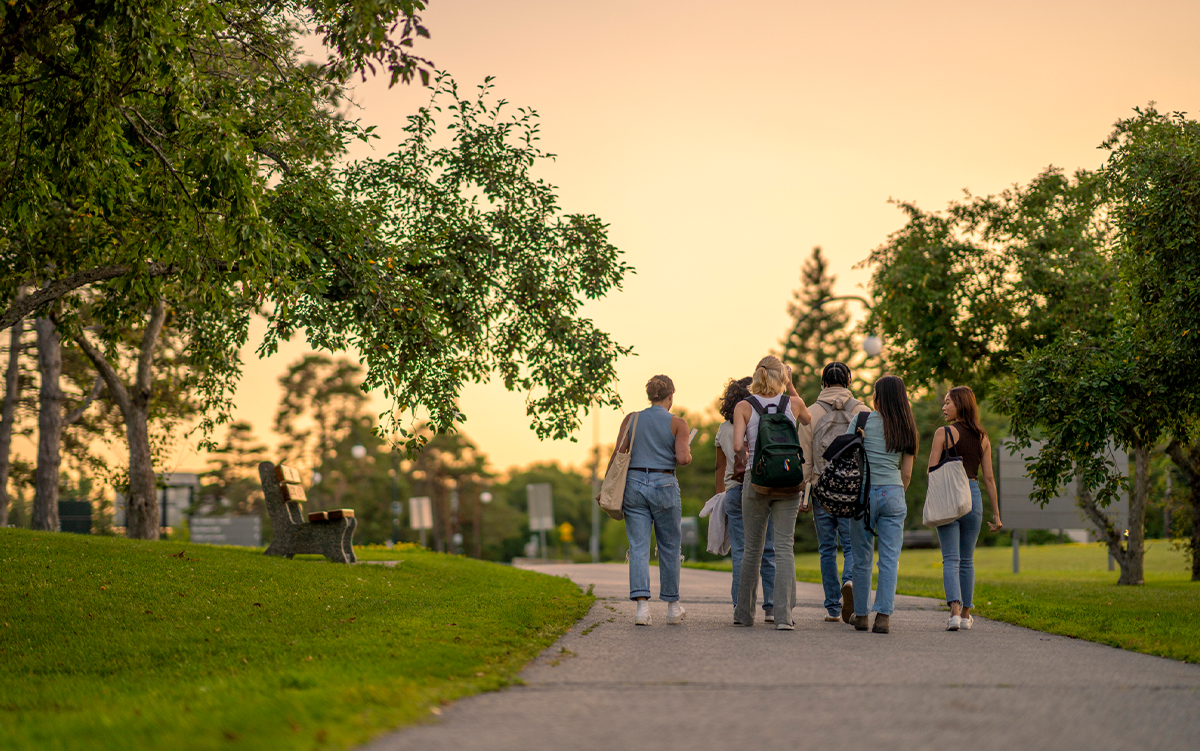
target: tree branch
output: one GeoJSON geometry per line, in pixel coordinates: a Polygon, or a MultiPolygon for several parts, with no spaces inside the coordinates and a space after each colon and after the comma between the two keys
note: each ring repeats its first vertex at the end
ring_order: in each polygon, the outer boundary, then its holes
{"type": "Polygon", "coordinates": [[[86,334],[81,331],[73,337],[75,342],[94,365],[107,386],[109,392],[116,402],[126,420],[128,420],[131,413],[132,406],[129,394],[118,373],[99,350],[95,348],[87,338],[86,334]]]}
{"type": "Polygon", "coordinates": [[[1173,439],[1166,448],[1165,452],[1184,476],[1189,486],[1195,483],[1196,470],[1189,458],[1184,452],[1183,447],[1178,439],[1173,439]]]}
{"type": "Polygon", "coordinates": [[[100,395],[104,388],[104,381],[102,377],[98,375],[90,392],[82,402],[64,418],[63,425],[69,425],[75,423],[80,419],[87,409],[100,395]]]}
{"type": "Polygon", "coordinates": [[[144,398],[149,396],[152,378],[153,353],[164,326],[167,314],[165,303],[160,299],[152,310],[149,322],[144,332],[140,349],[136,380],[136,388],[139,395],[144,398]]]}
{"type": "Polygon", "coordinates": [[[1110,555],[1124,567],[1126,560],[1126,552],[1121,546],[1121,539],[1112,520],[1097,506],[1089,491],[1078,492],[1077,504],[1099,529],[1104,536],[1110,555]]]}
{"type": "MultiPolygon", "coordinates": [[[[45,304],[53,301],[74,290],[87,285],[128,275],[134,272],[134,267],[127,265],[111,265],[84,270],[55,281],[16,301],[0,317],[0,330],[7,329],[33,311],[45,304]]],[[[147,274],[151,277],[166,276],[178,273],[180,267],[170,264],[152,262],[146,265],[147,274]]]]}

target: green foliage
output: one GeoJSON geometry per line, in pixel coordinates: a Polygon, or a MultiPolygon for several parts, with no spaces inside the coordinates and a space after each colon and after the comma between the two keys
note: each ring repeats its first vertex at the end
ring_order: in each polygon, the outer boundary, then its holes
{"type": "Polygon", "coordinates": [[[378,565],[349,566],[271,558],[252,550],[0,529],[0,562],[10,573],[0,586],[0,747],[14,750],[76,747],[83,737],[95,749],[228,748],[278,749],[347,748],[364,743],[379,732],[426,718],[441,703],[513,683],[517,671],[585,614],[593,599],[565,579],[412,549],[389,555],[364,550],[364,558],[398,560],[393,569],[378,565]]]}
{"type": "MultiPolygon", "coordinates": [[[[492,555],[503,555],[505,559],[523,555],[523,545],[529,540],[528,503],[526,486],[530,484],[549,483],[552,487],[552,498],[555,526],[567,521],[573,528],[572,544],[582,551],[588,551],[590,543],[593,497],[590,478],[579,471],[551,462],[544,462],[511,472],[505,482],[493,486],[494,506],[501,504],[521,514],[517,532],[489,550],[492,555]]],[[[601,514],[602,524],[612,523],[606,514],[601,514]]]]}
{"type": "MultiPolygon", "coordinates": [[[[818,245],[801,268],[801,286],[793,292],[793,299],[788,303],[787,313],[793,320],[793,326],[782,342],[781,360],[792,368],[792,378],[798,392],[807,404],[812,404],[821,390],[821,371],[828,362],[845,362],[856,376],[863,359],[856,350],[849,326],[850,318],[845,302],[816,306],[820,301],[833,297],[836,278],[828,273],[828,262],[818,245]]],[[[860,391],[863,384],[860,379],[855,379],[860,391]]]]}
{"type": "Polygon", "coordinates": [[[1110,261],[1113,233],[1107,221],[1106,184],[1098,174],[1080,171],[1071,179],[1051,167],[1025,186],[1016,186],[996,196],[965,198],[939,213],[926,212],[910,202],[899,204],[908,222],[870,255],[865,263],[873,266],[872,291],[877,302],[866,325],[882,332],[889,346],[889,364],[912,386],[946,381],[971,386],[979,398],[985,398],[994,379],[1011,371],[1011,360],[1025,350],[1048,345],[1075,331],[1100,336],[1111,327],[1110,295],[1114,276],[1110,261]]]}
{"type": "Polygon", "coordinates": [[[509,117],[505,101],[489,102],[490,78],[473,98],[463,98],[449,75],[438,73],[431,103],[408,118],[405,141],[388,158],[355,163],[347,174],[346,192],[375,211],[380,223],[374,242],[340,250],[353,263],[318,295],[305,297],[286,326],[304,326],[312,341],[355,344],[369,367],[364,385],[390,396],[396,409],[381,416],[383,430],[403,435],[410,450],[423,442],[400,423],[402,413],[423,407],[434,432],[446,432],[467,419],[457,408],[457,398],[466,383],[482,381],[497,371],[507,388],[527,392],[526,410],[539,437],[567,438],[579,425],[579,411],[593,405],[620,406],[614,385],[616,357],[630,353],[578,313],[584,299],[597,299],[618,287],[629,268],[619,260],[619,251],[607,241],[606,226],[595,215],[561,214],[553,187],[531,175],[533,166],[554,156],[540,150],[537,112],[520,107],[509,117]],[[445,111],[454,119],[445,128],[446,145],[439,142],[438,118],[445,111]]]}
{"type": "Polygon", "coordinates": [[[200,503],[211,503],[218,508],[237,514],[258,514],[265,517],[261,484],[258,474],[258,464],[267,460],[266,447],[254,436],[251,424],[245,421],[238,421],[227,426],[225,442],[209,453],[209,468],[201,477],[200,503]]]}

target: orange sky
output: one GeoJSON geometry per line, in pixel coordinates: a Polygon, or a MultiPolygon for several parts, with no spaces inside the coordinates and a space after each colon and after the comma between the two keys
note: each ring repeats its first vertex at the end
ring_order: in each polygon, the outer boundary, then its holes
{"type": "MultiPolygon", "coordinates": [[[[759,357],[776,347],[788,324],[785,307],[811,246],[824,246],[842,293],[861,293],[869,272],[851,269],[902,222],[888,198],[912,200],[939,209],[966,189],[985,194],[1028,180],[1048,165],[1095,168],[1104,157],[1096,148],[1115,120],[1154,99],[1162,110],[1195,111],[1200,98],[1200,47],[1193,38],[1200,25],[1200,2],[1012,2],[974,5],[958,2],[753,3],[667,2],[432,1],[424,18],[434,38],[418,48],[467,89],[493,74],[498,96],[541,113],[544,149],[559,155],[540,175],[558,186],[564,209],[597,214],[610,224],[610,238],[637,270],[619,293],[586,308],[586,314],[638,354],[619,363],[620,389],[628,407],[644,406],[643,382],[653,373],[668,373],[677,385],[676,405],[697,409],[713,402],[727,377],[746,375],[759,357]]],[[[468,434],[500,470],[544,459],[582,465],[591,439],[590,418],[578,442],[539,442],[527,426],[522,397],[493,385],[468,388],[462,402],[468,434]]],[[[295,341],[270,360],[258,361],[250,346],[235,417],[250,420],[266,438],[278,398],[277,377],[307,346],[295,341]]],[[[404,117],[428,100],[424,89],[369,82],[356,90],[365,123],[378,125],[378,156],[398,143],[404,117]]],[[[611,442],[618,414],[602,414],[603,439],[611,442]]],[[[178,467],[195,467],[201,458],[185,451],[178,467]]]]}

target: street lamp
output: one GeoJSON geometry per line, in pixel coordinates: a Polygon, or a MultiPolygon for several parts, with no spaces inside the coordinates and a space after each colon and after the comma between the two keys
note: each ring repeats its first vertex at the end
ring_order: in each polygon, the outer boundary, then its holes
{"type": "Polygon", "coordinates": [[[871,358],[879,356],[882,351],[883,343],[879,337],[872,334],[866,337],[863,341],[862,345],[864,353],[871,358]]]}
{"type": "Polygon", "coordinates": [[[367,448],[360,443],[358,443],[351,448],[351,454],[354,459],[361,460],[367,455],[367,448]]]}

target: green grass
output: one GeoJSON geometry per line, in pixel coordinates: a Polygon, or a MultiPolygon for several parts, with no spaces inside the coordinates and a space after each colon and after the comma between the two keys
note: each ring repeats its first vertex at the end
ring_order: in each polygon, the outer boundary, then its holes
{"type": "MultiPolygon", "coordinates": [[[[1020,548],[1021,573],[1012,574],[1012,548],[977,548],[975,557],[976,569],[975,611],[982,616],[1043,631],[1195,663],[1200,660],[1200,583],[1190,582],[1190,566],[1183,552],[1173,550],[1164,540],[1147,541],[1144,586],[1116,586],[1118,572],[1107,571],[1107,554],[1101,544],[1076,544],[1029,546],[1020,548]]],[[[940,550],[906,550],[902,551],[898,589],[901,594],[944,598],[940,550]]],[[[796,556],[797,579],[808,582],[820,582],[819,559],[815,553],[796,556]]],[[[729,571],[729,562],[710,564],[686,564],[695,567],[729,571]]]]}
{"type": "Polygon", "coordinates": [[[394,568],[268,558],[253,550],[0,529],[0,749],[286,749],[347,748],[387,729],[417,721],[450,700],[510,684],[519,669],[584,615],[592,600],[569,581],[492,564],[416,550],[364,551],[364,558],[399,560],[394,568]]]}

